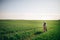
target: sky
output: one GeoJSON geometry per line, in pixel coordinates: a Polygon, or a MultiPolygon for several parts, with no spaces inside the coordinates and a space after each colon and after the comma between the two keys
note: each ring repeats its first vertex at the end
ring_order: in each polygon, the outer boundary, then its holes
{"type": "Polygon", "coordinates": [[[27,20],[56,20],[60,19],[60,0],[0,0],[0,6],[1,4],[0,9],[0,19],[17,19],[22,20],[20,19],[27,20]]]}

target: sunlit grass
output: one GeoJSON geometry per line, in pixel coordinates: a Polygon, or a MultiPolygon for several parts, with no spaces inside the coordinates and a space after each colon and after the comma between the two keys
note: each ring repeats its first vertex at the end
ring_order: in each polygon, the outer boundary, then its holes
{"type": "Polygon", "coordinates": [[[43,20],[0,20],[0,39],[3,40],[29,40],[27,39],[32,40],[58,40],[59,38],[59,36],[58,36],[60,32],[59,31],[59,23],[60,21],[56,20],[46,20],[47,26],[47,32],[43,32],[43,25],[42,27],[43,23],[43,20]],[[41,34],[38,34],[39,31],[39,33],[42,32],[41,34]],[[36,32],[38,35],[35,35],[36,32]]]}

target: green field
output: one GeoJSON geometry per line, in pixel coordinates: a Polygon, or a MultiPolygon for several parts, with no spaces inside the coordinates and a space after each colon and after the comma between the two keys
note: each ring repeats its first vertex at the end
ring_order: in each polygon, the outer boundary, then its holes
{"type": "Polygon", "coordinates": [[[47,32],[43,32],[43,21],[45,20],[0,20],[0,40],[60,40],[60,20],[46,20],[47,26],[47,32]],[[39,33],[37,33],[38,31],[39,33]],[[42,33],[40,33],[40,32],[41,32],[42,33]]]}

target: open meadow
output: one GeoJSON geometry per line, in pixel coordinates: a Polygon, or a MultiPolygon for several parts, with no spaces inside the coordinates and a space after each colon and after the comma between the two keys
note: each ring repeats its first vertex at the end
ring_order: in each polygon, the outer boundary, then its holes
{"type": "Polygon", "coordinates": [[[0,20],[0,40],[60,40],[60,20],[45,20],[47,24],[47,32],[43,32],[43,24],[44,20],[0,20]]]}

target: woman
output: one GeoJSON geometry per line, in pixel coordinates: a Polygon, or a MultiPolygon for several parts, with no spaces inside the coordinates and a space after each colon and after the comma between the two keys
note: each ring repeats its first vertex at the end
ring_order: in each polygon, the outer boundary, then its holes
{"type": "Polygon", "coordinates": [[[47,31],[46,22],[44,22],[43,25],[44,32],[46,32],[47,31]]]}

